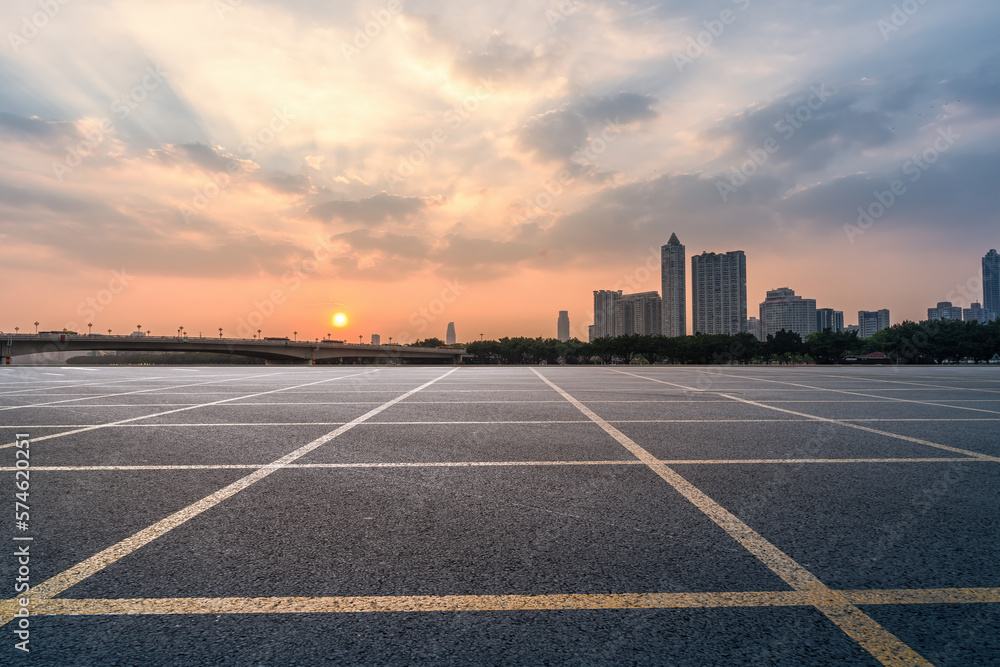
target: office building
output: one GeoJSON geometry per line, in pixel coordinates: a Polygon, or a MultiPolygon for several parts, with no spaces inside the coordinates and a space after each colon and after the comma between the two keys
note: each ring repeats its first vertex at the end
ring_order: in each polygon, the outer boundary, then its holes
{"type": "Polygon", "coordinates": [[[613,291],[609,290],[594,290],[594,330],[590,340],[599,338],[616,336],[615,317],[615,305],[617,300],[622,294],[622,290],[613,291]]]}
{"type": "Polygon", "coordinates": [[[659,335],[662,327],[661,299],[659,294],[654,291],[617,296],[615,303],[615,335],[659,335]]]}
{"type": "Polygon", "coordinates": [[[455,345],[457,340],[454,322],[449,322],[447,327],[446,340],[446,345],[455,345]]]}
{"type": "Polygon", "coordinates": [[[828,329],[835,333],[842,332],[844,329],[843,312],[828,308],[817,308],[816,313],[817,325],[816,332],[822,332],[828,329]]]}
{"type": "Polygon", "coordinates": [[[773,335],[782,329],[798,333],[803,340],[809,334],[816,331],[816,299],[805,299],[796,295],[792,289],[785,287],[776,289],[767,291],[765,301],[759,304],[762,340],[766,340],[768,335],[773,335]]]}
{"type": "Polygon", "coordinates": [[[662,334],[671,337],[687,335],[686,314],[687,310],[686,291],[686,273],[685,246],[680,243],[675,233],[672,233],[667,244],[661,247],[662,334]]]}
{"type": "Polygon", "coordinates": [[[953,306],[951,302],[938,302],[935,308],[927,308],[927,319],[932,321],[937,320],[962,320],[962,307],[953,306]]]}
{"type": "Polygon", "coordinates": [[[983,323],[986,321],[985,316],[985,311],[980,303],[976,302],[970,304],[970,308],[963,309],[963,320],[966,322],[976,322],[983,323]]]}
{"type": "Polygon", "coordinates": [[[720,254],[704,252],[700,255],[692,256],[692,316],[694,333],[733,335],[746,330],[747,308],[746,281],[746,257],[743,251],[738,250],[720,254]]]}
{"type": "Polygon", "coordinates": [[[568,315],[568,311],[559,311],[557,323],[557,337],[559,341],[567,341],[570,337],[570,324],[568,315]]]}
{"type": "Polygon", "coordinates": [[[888,309],[882,309],[875,311],[858,311],[858,335],[861,339],[869,337],[878,331],[889,328],[890,324],[889,320],[890,316],[888,309]]]}
{"type": "Polygon", "coordinates": [[[595,339],[595,335],[594,334],[595,330],[595,326],[593,325],[588,325],[588,341],[592,343],[595,339]]]}
{"type": "Polygon", "coordinates": [[[381,345],[380,339],[380,335],[378,334],[372,334],[371,337],[371,345],[381,345]]]}
{"type": "Polygon", "coordinates": [[[984,317],[987,322],[1000,318],[1000,256],[995,249],[991,249],[982,259],[983,300],[982,305],[984,312],[984,317]]]}
{"type": "Polygon", "coordinates": [[[756,317],[750,316],[747,321],[747,331],[753,335],[759,340],[764,340],[762,330],[761,321],[756,317]]]}

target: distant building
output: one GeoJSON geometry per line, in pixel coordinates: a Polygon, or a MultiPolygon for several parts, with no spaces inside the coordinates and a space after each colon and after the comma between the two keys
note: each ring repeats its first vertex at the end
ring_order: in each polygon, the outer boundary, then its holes
{"type": "Polygon", "coordinates": [[[966,322],[974,322],[972,321],[983,323],[986,321],[985,316],[985,311],[980,303],[976,302],[970,304],[970,308],[963,309],[963,320],[966,322]]]}
{"type": "Polygon", "coordinates": [[[615,335],[629,335],[633,334],[648,335],[659,335],[662,329],[661,299],[659,294],[654,291],[617,296],[615,303],[615,335]]]}
{"type": "Polygon", "coordinates": [[[890,327],[890,314],[888,309],[882,309],[875,311],[858,311],[858,336],[861,338],[867,338],[877,332],[890,327]]]}
{"type": "Polygon", "coordinates": [[[817,332],[822,332],[830,328],[834,333],[842,332],[844,328],[843,312],[828,308],[817,308],[816,313],[817,324],[816,327],[817,332]]]}
{"type": "Polygon", "coordinates": [[[446,341],[446,345],[455,345],[457,340],[454,322],[449,322],[447,326],[446,341]]]}
{"type": "Polygon", "coordinates": [[[568,315],[568,311],[559,311],[557,323],[557,337],[559,341],[567,341],[570,337],[570,324],[568,315]]]}
{"type": "Polygon", "coordinates": [[[747,321],[747,331],[753,335],[759,340],[764,340],[762,332],[762,322],[756,317],[750,316],[747,321]]]}
{"type": "Polygon", "coordinates": [[[765,301],[759,304],[762,340],[766,340],[768,335],[773,335],[782,329],[798,333],[803,340],[807,335],[816,331],[816,299],[806,299],[795,295],[794,291],[786,287],[776,289],[767,291],[765,301]]]}
{"type": "Polygon", "coordinates": [[[380,335],[378,334],[372,334],[371,337],[371,345],[381,345],[380,339],[380,335]]]}
{"type": "Polygon", "coordinates": [[[671,337],[683,336],[687,334],[686,315],[687,310],[686,293],[686,273],[685,246],[680,243],[675,233],[672,233],[667,244],[661,247],[661,256],[662,334],[671,337]]]}
{"type": "Polygon", "coordinates": [[[843,328],[845,332],[849,333],[853,332],[856,333],[860,332],[860,327],[857,325],[847,325],[843,328]]]}
{"type": "Polygon", "coordinates": [[[692,308],[693,332],[707,334],[736,334],[746,330],[747,310],[746,279],[746,259],[744,251],[738,250],[720,254],[706,252],[692,256],[692,308]]]}
{"type": "Polygon", "coordinates": [[[995,249],[991,249],[982,259],[983,300],[982,304],[985,320],[990,321],[1000,318],[1000,255],[995,249]]]}
{"type": "Polygon", "coordinates": [[[592,339],[616,336],[615,317],[615,305],[617,300],[622,294],[622,290],[613,291],[609,290],[594,290],[594,331],[592,339]]]}
{"type": "Polygon", "coordinates": [[[593,342],[595,339],[595,325],[588,325],[588,342],[593,342]]]}
{"type": "Polygon", "coordinates": [[[951,302],[938,302],[936,307],[927,309],[927,319],[932,321],[941,320],[962,320],[962,307],[953,306],[951,302]]]}

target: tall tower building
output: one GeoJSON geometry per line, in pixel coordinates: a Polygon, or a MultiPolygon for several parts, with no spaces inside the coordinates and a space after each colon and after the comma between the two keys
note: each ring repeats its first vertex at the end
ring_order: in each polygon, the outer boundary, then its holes
{"type": "Polygon", "coordinates": [[[984,313],[984,319],[988,322],[1000,318],[1000,255],[995,249],[991,249],[982,259],[983,299],[982,305],[984,313]]]}
{"type": "Polygon", "coordinates": [[[449,322],[447,327],[446,340],[446,345],[452,345],[456,344],[456,334],[454,322],[449,322]]]}
{"type": "Polygon", "coordinates": [[[559,311],[557,323],[557,337],[559,341],[567,341],[570,337],[570,324],[568,315],[568,311],[559,311]]]}
{"type": "Polygon", "coordinates": [[[591,339],[618,336],[615,325],[615,305],[617,300],[622,294],[622,290],[613,291],[609,290],[594,290],[594,331],[591,339]]]}
{"type": "Polygon", "coordinates": [[[629,335],[633,334],[648,335],[659,335],[662,327],[661,300],[659,293],[653,291],[623,295],[617,297],[615,305],[615,325],[616,335],[629,335]]]}
{"type": "Polygon", "coordinates": [[[746,282],[746,258],[744,252],[739,250],[720,254],[704,252],[700,255],[692,255],[692,316],[694,333],[731,335],[746,331],[747,309],[746,282]]]}
{"type": "Polygon", "coordinates": [[[816,331],[822,332],[830,328],[832,332],[837,333],[844,331],[843,311],[837,311],[831,308],[817,308],[816,313],[817,324],[816,331]]]}
{"type": "Polygon", "coordinates": [[[877,311],[859,311],[858,316],[859,322],[858,327],[858,338],[867,338],[877,332],[890,327],[890,314],[888,309],[881,309],[877,311]]]}
{"type": "Polygon", "coordinates": [[[768,335],[773,335],[782,329],[798,333],[803,340],[807,335],[816,331],[816,299],[806,299],[795,295],[794,291],[786,287],[766,292],[766,300],[759,305],[762,340],[766,340],[768,335]]]}
{"type": "Polygon", "coordinates": [[[662,306],[662,335],[670,337],[683,336],[687,334],[686,313],[687,308],[686,293],[686,265],[685,246],[680,243],[675,233],[672,233],[667,244],[661,247],[661,284],[662,306]]]}
{"type": "Polygon", "coordinates": [[[941,320],[962,320],[962,308],[958,306],[953,306],[951,302],[938,302],[935,308],[927,308],[927,319],[932,321],[941,320]]]}

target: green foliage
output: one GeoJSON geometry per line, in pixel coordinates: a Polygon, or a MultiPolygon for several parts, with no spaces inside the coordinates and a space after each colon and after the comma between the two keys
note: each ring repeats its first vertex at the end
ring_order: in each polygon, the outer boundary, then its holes
{"type": "Polygon", "coordinates": [[[446,346],[446,342],[436,337],[432,337],[424,340],[417,340],[410,345],[413,347],[436,348],[446,346]]]}
{"type": "Polygon", "coordinates": [[[936,322],[905,322],[886,329],[866,339],[860,339],[855,332],[821,332],[810,334],[804,342],[797,333],[781,330],[762,342],[749,333],[671,337],[648,335],[633,335],[601,338],[588,343],[573,339],[563,342],[553,339],[519,337],[469,343],[463,347],[472,355],[469,364],[573,364],[590,363],[701,364],[808,363],[826,364],[839,363],[847,356],[879,351],[902,363],[937,363],[962,360],[987,361],[1000,351],[1000,320],[986,325],[956,321],[936,322]]]}

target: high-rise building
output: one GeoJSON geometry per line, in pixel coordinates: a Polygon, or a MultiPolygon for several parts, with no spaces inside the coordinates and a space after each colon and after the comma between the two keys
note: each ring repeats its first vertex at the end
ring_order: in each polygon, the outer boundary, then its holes
{"type": "Polygon", "coordinates": [[[591,340],[606,337],[613,337],[617,335],[615,324],[615,303],[622,294],[622,290],[613,291],[609,290],[594,290],[594,331],[591,340]]]}
{"type": "Polygon", "coordinates": [[[595,339],[595,325],[588,325],[588,342],[593,342],[595,339]]]}
{"type": "Polygon", "coordinates": [[[985,322],[985,312],[980,303],[976,302],[970,304],[970,308],[963,309],[963,320],[966,322],[971,322],[973,321],[983,323],[985,322]]]}
{"type": "Polygon", "coordinates": [[[567,341],[570,337],[570,324],[568,315],[568,311],[559,311],[557,323],[557,337],[559,341],[567,341]]]}
{"type": "Polygon", "coordinates": [[[985,321],[991,321],[1000,318],[1000,255],[995,249],[991,249],[982,259],[983,300],[982,304],[985,321]]]}
{"type": "Polygon", "coordinates": [[[817,308],[816,313],[817,324],[816,329],[817,332],[822,332],[828,329],[835,333],[842,332],[844,329],[843,312],[828,308],[817,308]]]}
{"type": "Polygon", "coordinates": [[[671,337],[687,335],[686,313],[687,309],[686,292],[686,273],[685,246],[680,243],[675,233],[672,233],[667,244],[661,247],[662,334],[671,337]]]}
{"type": "Polygon", "coordinates": [[[762,333],[762,322],[756,317],[750,316],[747,320],[747,331],[753,335],[759,340],[764,340],[764,337],[762,333]]]}
{"type": "Polygon", "coordinates": [[[761,326],[762,340],[766,340],[767,336],[775,334],[782,329],[798,333],[803,340],[807,335],[816,331],[816,299],[806,299],[795,295],[794,291],[786,287],[776,289],[768,291],[764,302],[760,303],[759,307],[761,326]]]}
{"type": "Polygon", "coordinates": [[[457,340],[456,335],[455,326],[454,322],[449,322],[447,327],[446,340],[446,345],[455,345],[457,340]]]}
{"type": "Polygon", "coordinates": [[[867,338],[877,332],[890,327],[890,314],[888,309],[882,309],[875,311],[858,311],[858,336],[861,338],[867,338]]]}
{"type": "Polygon", "coordinates": [[[747,308],[746,283],[746,257],[743,251],[738,250],[720,254],[706,252],[692,256],[692,316],[694,333],[715,334],[736,334],[746,330],[747,308]]]}
{"type": "Polygon", "coordinates": [[[935,308],[927,308],[927,319],[932,321],[937,320],[962,320],[962,308],[957,306],[953,306],[951,302],[938,302],[935,308]]]}
{"type": "Polygon", "coordinates": [[[662,327],[661,299],[659,294],[654,291],[645,292],[618,296],[615,302],[615,335],[629,335],[633,334],[648,335],[659,335],[662,327]]]}
{"type": "Polygon", "coordinates": [[[380,339],[380,335],[378,334],[372,334],[371,337],[371,345],[379,345],[381,344],[380,339]]]}

